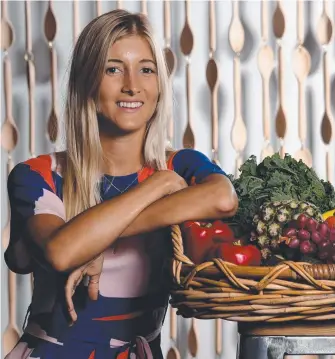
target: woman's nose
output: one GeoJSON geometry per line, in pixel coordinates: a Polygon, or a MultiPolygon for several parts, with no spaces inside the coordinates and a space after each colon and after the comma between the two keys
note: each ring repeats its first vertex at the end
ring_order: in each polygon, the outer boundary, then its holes
{"type": "Polygon", "coordinates": [[[128,70],[125,74],[124,78],[124,82],[123,86],[121,90],[122,93],[126,93],[130,95],[130,96],[134,96],[136,94],[140,92],[140,85],[137,76],[133,72],[129,71],[128,70]]]}

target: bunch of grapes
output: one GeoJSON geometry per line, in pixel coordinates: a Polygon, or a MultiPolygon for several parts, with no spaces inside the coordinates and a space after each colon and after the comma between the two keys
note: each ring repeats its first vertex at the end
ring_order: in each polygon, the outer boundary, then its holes
{"type": "Polygon", "coordinates": [[[296,219],[288,223],[287,227],[283,230],[282,237],[284,239],[287,246],[296,253],[298,252],[304,256],[314,257],[319,259],[323,262],[330,263],[335,263],[335,228],[330,228],[327,222],[318,222],[314,219],[302,214],[296,219]]]}

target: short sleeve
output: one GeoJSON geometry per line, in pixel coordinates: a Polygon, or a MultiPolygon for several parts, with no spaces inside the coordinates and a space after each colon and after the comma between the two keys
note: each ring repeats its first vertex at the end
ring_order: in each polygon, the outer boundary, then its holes
{"type": "Polygon", "coordinates": [[[5,254],[5,259],[8,267],[21,274],[25,265],[27,254],[23,250],[25,247],[25,236],[26,226],[28,219],[37,214],[52,214],[60,217],[65,221],[65,210],[62,200],[56,195],[53,181],[51,169],[46,168],[47,163],[43,163],[40,159],[31,159],[32,163],[21,163],[15,166],[8,178],[7,184],[11,216],[10,221],[10,236],[9,245],[5,254]],[[44,167],[41,171],[41,166],[44,167]]]}
{"type": "Polygon", "coordinates": [[[185,179],[188,184],[198,184],[210,174],[220,174],[225,176],[226,174],[220,167],[212,162],[207,156],[200,152],[196,150],[190,149],[183,149],[172,155],[172,169],[185,179]]]}

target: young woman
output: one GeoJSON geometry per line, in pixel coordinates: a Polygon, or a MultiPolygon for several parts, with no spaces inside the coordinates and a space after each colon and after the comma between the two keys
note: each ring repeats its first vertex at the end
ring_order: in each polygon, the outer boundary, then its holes
{"type": "Polygon", "coordinates": [[[160,333],[168,302],[168,282],[164,270],[166,261],[171,255],[170,225],[190,220],[212,219],[232,216],[237,210],[236,192],[223,171],[200,152],[188,149],[173,152],[166,147],[166,126],[171,114],[171,97],[164,58],[145,16],[116,9],[93,20],[81,33],[74,50],[69,79],[65,121],[67,140],[67,151],[40,156],[17,165],[10,174],[8,185],[11,208],[11,240],[5,256],[8,267],[18,273],[34,272],[34,290],[27,323],[22,338],[6,359],[40,358],[45,359],[84,359],[161,358],[160,333]],[[88,283],[81,282],[83,276],[89,279],[88,283]]]}

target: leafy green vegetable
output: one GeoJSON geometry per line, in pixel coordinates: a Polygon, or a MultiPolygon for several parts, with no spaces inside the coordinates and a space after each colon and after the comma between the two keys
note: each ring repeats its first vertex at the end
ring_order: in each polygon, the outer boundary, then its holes
{"type": "Polygon", "coordinates": [[[239,208],[237,213],[231,220],[238,223],[247,231],[252,228],[252,219],[264,202],[287,200],[294,199],[307,201],[317,206],[320,211],[324,212],[335,207],[335,190],[331,183],[319,179],[315,171],[307,166],[301,161],[296,160],[287,153],[283,160],[278,154],[266,158],[259,164],[257,164],[256,157],[252,156],[240,167],[240,177],[235,179],[233,175],[229,176],[233,183],[239,198],[239,208]]]}

